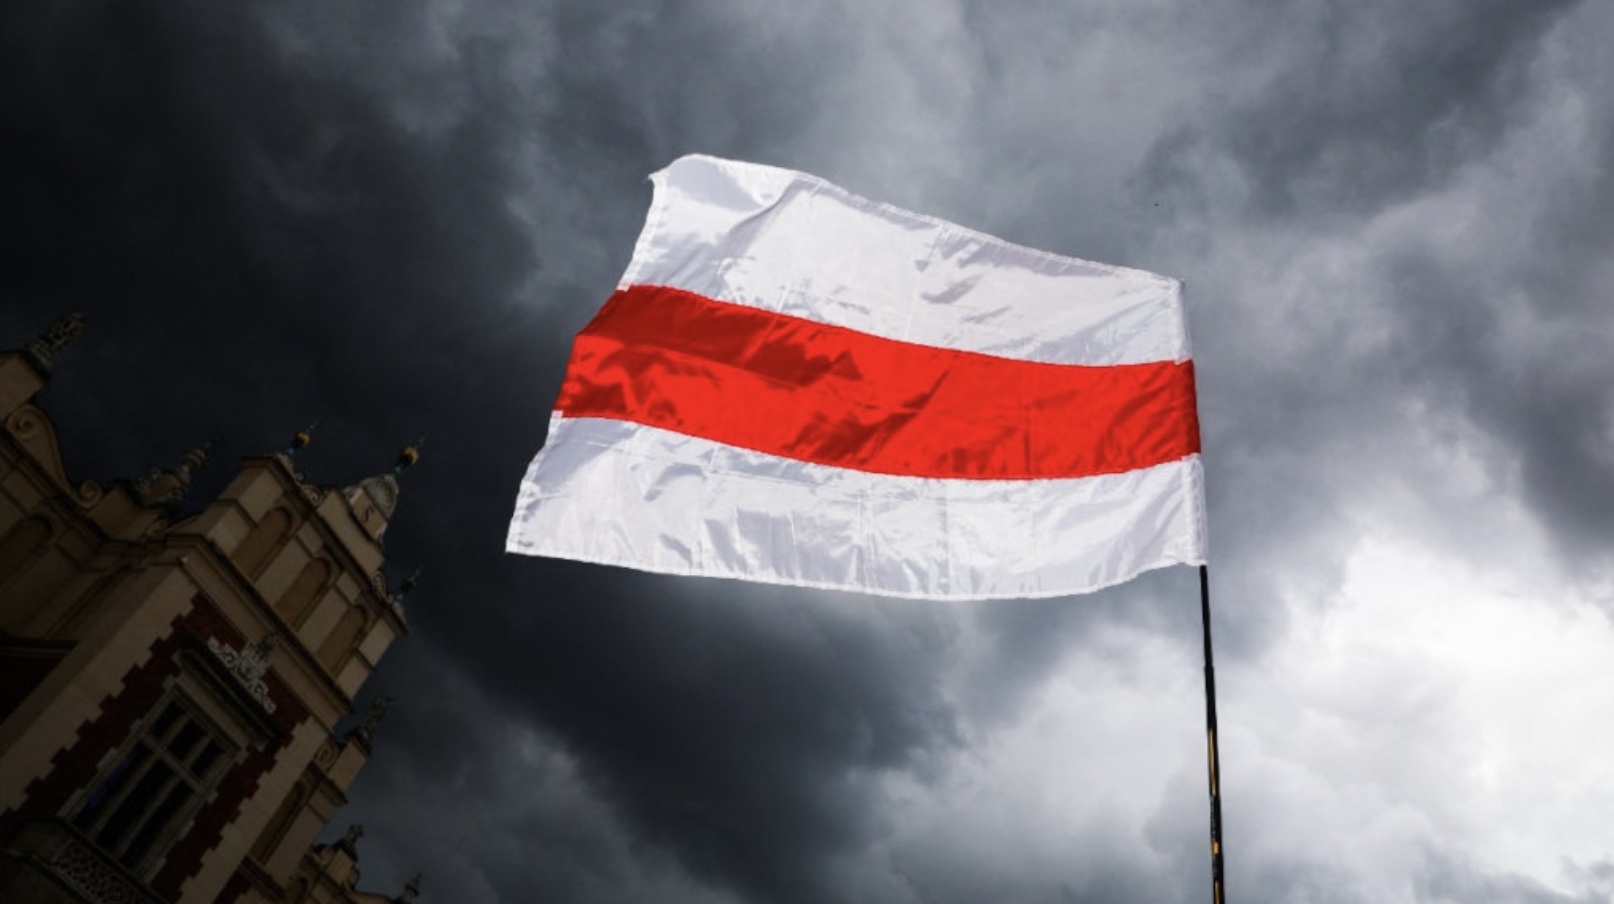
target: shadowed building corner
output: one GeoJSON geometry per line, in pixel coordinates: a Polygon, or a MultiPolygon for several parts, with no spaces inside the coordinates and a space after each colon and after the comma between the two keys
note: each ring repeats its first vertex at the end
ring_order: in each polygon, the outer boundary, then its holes
{"type": "Polygon", "coordinates": [[[367,760],[389,698],[378,698],[355,720],[355,699],[390,645],[407,631],[402,597],[383,578],[383,536],[399,505],[398,468],[345,487],[312,486],[296,471],[296,451],[309,440],[303,431],[286,451],[248,458],[217,498],[187,505],[193,473],[206,464],[207,446],[188,450],[177,464],[135,480],[73,482],[65,472],[52,421],[34,402],[60,352],[78,340],[84,324],[77,316],[61,319],[22,349],[0,352],[0,899],[11,904],[308,904],[413,902],[420,890],[418,875],[395,895],[358,890],[358,825],[334,844],[313,843],[346,800],[347,790],[367,760]]]}

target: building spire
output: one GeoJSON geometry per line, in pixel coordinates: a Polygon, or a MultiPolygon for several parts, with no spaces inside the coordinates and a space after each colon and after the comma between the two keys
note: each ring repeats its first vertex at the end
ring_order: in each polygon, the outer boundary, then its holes
{"type": "Polygon", "coordinates": [[[374,539],[379,541],[389,521],[397,510],[400,488],[399,476],[421,458],[420,448],[424,442],[424,435],[413,443],[405,446],[400,450],[391,471],[370,476],[343,490],[344,495],[355,508],[355,513],[374,539]],[[361,500],[367,494],[369,502],[361,500]]]}
{"type": "Polygon", "coordinates": [[[366,750],[370,747],[375,733],[388,712],[395,701],[391,696],[383,695],[373,698],[369,711],[361,722],[348,731],[345,739],[358,741],[366,750]]]}
{"type": "Polygon", "coordinates": [[[292,436],[284,453],[289,458],[294,458],[297,452],[306,447],[312,442],[312,433],[320,422],[316,420],[307,426],[295,432],[292,436]]]}
{"type": "Polygon", "coordinates": [[[424,433],[414,443],[407,445],[400,450],[394,465],[393,474],[397,476],[418,462],[421,456],[421,450],[426,442],[424,433]]]}
{"type": "Polygon", "coordinates": [[[418,587],[418,579],[423,569],[417,567],[403,579],[396,591],[390,592],[386,595],[386,599],[401,617],[404,613],[403,605],[406,598],[418,587]]]}
{"type": "Polygon", "coordinates": [[[198,446],[189,448],[182,454],[180,463],[173,468],[165,470],[153,469],[146,477],[136,480],[133,485],[141,503],[148,506],[172,504],[181,501],[190,489],[194,474],[207,463],[212,443],[211,439],[198,446]]]}
{"type": "Polygon", "coordinates": [[[395,597],[400,603],[411,593],[417,588],[419,577],[424,569],[417,567],[404,578],[395,597]]]}
{"type": "Polygon", "coordinates": [[[86,318],[82,312],[74,312],[54,319],[41,334],[26,345],[26,351],[39,367],[48,375],[51,368],[53,355],[58,351],[77,344],[82,340],[86,318]]]}
{"type": "Polygon", "coordinates": [[[357,843],[363,836],[365,831],[362,823],[352,823],[341,840],[337,842],[337,846],[345,850],[354,861],[358,860],[357,843]]]}

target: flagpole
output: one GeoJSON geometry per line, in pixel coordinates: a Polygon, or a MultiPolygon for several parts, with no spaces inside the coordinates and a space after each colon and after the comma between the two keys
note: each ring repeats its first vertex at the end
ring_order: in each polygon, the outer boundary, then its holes
{"type": "Polygon", "coordinates": [[[1211,626],[1208,566],[1202,564],[1199,569],[1203,634],[1210,820],[1210,838],[1213,891],[1213,904],[1225,904],[1221,800],[1220,792],[1218,736],[1211,626]]]}

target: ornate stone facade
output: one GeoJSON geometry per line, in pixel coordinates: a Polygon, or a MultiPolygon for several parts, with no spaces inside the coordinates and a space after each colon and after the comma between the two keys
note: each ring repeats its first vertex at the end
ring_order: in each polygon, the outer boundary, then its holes
{"type": "Polygon", "coordinates": [[[0,857],[0,900],[12,904],[324,904],[415,900],[418,878],[390,896],[358,890],[357,834],[333,845],[314,845],[365,762],[388,700],[373,701],[366,718],[354,716],[355,698],[390,644],[407,630],[401,604],[382,577],[382,534],[398,508],[398,481],[391,472],[344,488],[310,486],[283,453],[249,458],[219,497],[180,509],[206,449],[191,450],[176,467],[132,481],[72,483],[65,471],[51,420],[32,400],[83,332],[82,318],[66,318],[20,349],[0,353],[0,857]]]}

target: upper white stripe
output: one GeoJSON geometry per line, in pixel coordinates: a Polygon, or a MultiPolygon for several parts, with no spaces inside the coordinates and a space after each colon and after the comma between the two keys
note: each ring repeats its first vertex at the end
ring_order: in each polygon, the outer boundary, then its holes
{"type": "Polygon", "coordinates": [[[1128,580],[1145,570],[1178,563],[1201,564],[1206,556],[1199,456],[1123,474],[1056,480],[960,480],[888,476],[806,463],[623,421],[564,417],[556,413],[551,420],[548,440],[523,479],[507,541],[507,551],[620,565],[649,571],[746,579],[901,596],[947,599],[1038,597],[1083,593],[1128,580]]]}
{"type": "Polygon", "coordinates": [[[1099,365],[1188,360],[1190,353],[1181,310],[1181,282],[1168,277],[1034,250],[936,219],[859,197],[817,177],[782,169],[703,156],[685,156],[652,176],[656,197],[621,285],[661,285],[909,342],[1049,363],[1099,365]]]}

